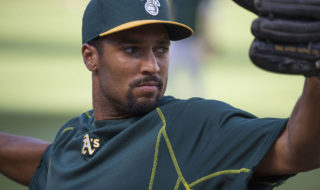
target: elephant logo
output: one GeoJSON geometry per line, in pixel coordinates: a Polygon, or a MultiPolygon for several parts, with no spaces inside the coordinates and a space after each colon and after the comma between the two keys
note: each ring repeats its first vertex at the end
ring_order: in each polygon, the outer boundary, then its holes
{"type": "Polygon", "coordinates": [[[146,4],[145,5],[145,9],[149,14],[154,16],[158,15],[159,11],[160,4],[159,0],[147,0],[146,4]]]}

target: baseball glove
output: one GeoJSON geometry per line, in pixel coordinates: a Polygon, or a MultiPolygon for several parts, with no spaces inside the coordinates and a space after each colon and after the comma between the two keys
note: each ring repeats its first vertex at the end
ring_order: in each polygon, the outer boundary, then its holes
{"type": "Polygon", "coordinates": [[[294,74],[309,76],[320,76],[320,0],[233,0],[238,4],[256,14],[260,17],[253,21],[251,28],[252,33],[256,38],[253,42],[250,49],[250,57],[254,64],[263,69],[270,71],[279,73],[294,74]]]}

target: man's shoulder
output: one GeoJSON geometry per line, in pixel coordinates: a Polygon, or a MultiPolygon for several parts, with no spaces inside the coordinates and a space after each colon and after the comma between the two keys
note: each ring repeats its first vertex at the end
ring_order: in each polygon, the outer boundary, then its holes
{"type": "Polygon", "coordinates": [[[220,120],[233,114],[242,114],[246,113],[224,102],[216,100],[211,100],[200,98],[192,98],[183,100],[181,99],[176,99],[169,96],[168,102],[164,103],[159,106],[160,109],[163,113],[165,117],[169,120],[171,119],[176,120],[180,118],[186,121],[199,119],[200,120],[205,120],[209,118],[216,120],[220,120]]]}
{"type": "Polygon", "coordinates": [[[56,140],[62,136],[62,135],[66,135],[68,134],[70,135],[76,133],[77,131],[81,131],[87,129],[91,121],[93,118],[93,110],[90,110],[83,113],[82,114],[71,119],[62,126],[58,132],[56,136],[56,140]]]}
{"type": "Polygon", "coordinates": [[[220,101],[211,99],[207,99],[196,97],[191,98],[187,99],[177,99],[171,96],[164,96],[162,100],[160,106],[161,107],[165,108],[165,107],[173,109],[176,108],[181,108],[186,109],[184,108],[203,109],[210,109],[211,111],[215,109],[221,110],[222,109],[236,109],[227,103],[220,101]]]}

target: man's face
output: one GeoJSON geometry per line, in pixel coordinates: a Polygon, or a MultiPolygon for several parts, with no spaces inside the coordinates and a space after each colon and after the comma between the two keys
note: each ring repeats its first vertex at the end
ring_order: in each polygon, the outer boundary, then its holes
{"type": "Polygon", "coordinates": [[[99,64],[98,73],[100,90],[103,95],[101,102],[107,106],[117,114],[124,115],[140,115],[148,112],[158,106],[159,102],[165,91],[167,82],[169,58],[169,51],[170,41],[166,29],[160,25],[148,25],[125,31],[116,33],[109,36],[103,41],[103,54],[99,60],[99,64]]]}

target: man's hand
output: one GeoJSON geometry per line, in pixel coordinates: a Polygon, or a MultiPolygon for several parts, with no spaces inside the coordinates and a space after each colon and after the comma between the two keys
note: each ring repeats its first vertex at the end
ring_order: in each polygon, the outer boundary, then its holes
{"type": "Polygon", "coordinates": [[[32,176],[39,164],[42,156],[44,152],[49,145],[49,143],[41,140],[28,137],[18,136],[8,134],[4,133],[0,133],[0,173],[17,182],[23,185],[29,185],[32,176]]]}

